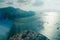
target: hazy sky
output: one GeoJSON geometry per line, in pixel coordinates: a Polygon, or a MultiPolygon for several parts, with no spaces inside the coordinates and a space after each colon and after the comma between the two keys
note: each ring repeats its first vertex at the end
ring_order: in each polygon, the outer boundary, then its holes
{"type": "Polygon", "coordinates": [[[59,9],[60,5],[59,7],[60,3],[60,0],[0,0],[0,7],[5,6],[9,6],[13,5],[13,6],[21,8],[25,10],[32,10],[39,11],[37,10],[42,11],[60,11],[60,7],[59,9]]]}

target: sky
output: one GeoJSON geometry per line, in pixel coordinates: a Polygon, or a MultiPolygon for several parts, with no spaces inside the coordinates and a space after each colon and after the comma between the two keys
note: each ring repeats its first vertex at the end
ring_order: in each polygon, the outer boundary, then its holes
{"type": "Polygon", "coordinates": [[[8,6],[12,6],[20,8],[24,10],[28,10],[37,11],[60,11],[60,7],[59,9],[60,5],[59,7],[60,3],[60,0],[0,0],[0,7],[8,6]]]}

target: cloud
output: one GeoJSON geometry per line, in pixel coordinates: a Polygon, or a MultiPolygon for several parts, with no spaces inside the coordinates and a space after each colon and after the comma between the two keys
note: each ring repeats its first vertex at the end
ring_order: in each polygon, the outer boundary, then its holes
{"type": "Polygon", "coordinates": [[[32,5],[37,6],[42,6],[44,2],[41,0],[35,0],[34,4],[32,5]]]}
{"type": "Polygon", "coordinates": [[[39,11],[59,11],[60,9],[60,5],[59,7],[60,3],[60,0],[0,0],[0,7],[5,6],[11,6],[9,5],[20,8],[24,10],[28,10],[39,11]],[[7,2],[8,1],[10,2],[7,2]],[[5,2],[7,3],[4,3],[5,2]],[[4,4],[1,4],[2,3],[4,4]]]}
{"type": "Polygon", "coordinates": [[[5,0],[0,0],[0,2],[5,2],[5,0]]]}

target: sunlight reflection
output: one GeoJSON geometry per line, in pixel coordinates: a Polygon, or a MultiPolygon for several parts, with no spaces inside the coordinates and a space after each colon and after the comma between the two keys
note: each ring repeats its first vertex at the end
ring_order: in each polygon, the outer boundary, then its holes
{"type": "Polygon", "coordinates": [[[44,30],[42,31],[42,35],[43,34],[51,39],[52,39],[54,34],[55,28],[54,24],[55,24],[57,16],[57,13],[55,12],[47,12],[43,13],[47,15],[46,16],[45,15],[43,19],[45,23],[44,24],[44,30]]]}

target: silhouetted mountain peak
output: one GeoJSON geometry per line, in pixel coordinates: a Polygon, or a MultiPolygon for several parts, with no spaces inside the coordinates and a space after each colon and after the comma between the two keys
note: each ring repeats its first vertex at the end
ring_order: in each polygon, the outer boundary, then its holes
{"type": "Polygon", "coordinates": [[[34,16],[35,13],[31,11],[25,11],[21,9],[12,7],[8,7],[4,8],[0,8],[0,12],[2,12],[0,14],[2,14],[6,17],[13,18],[11,19],[16,18],[22,18],[27,17],[34,16]]]}

